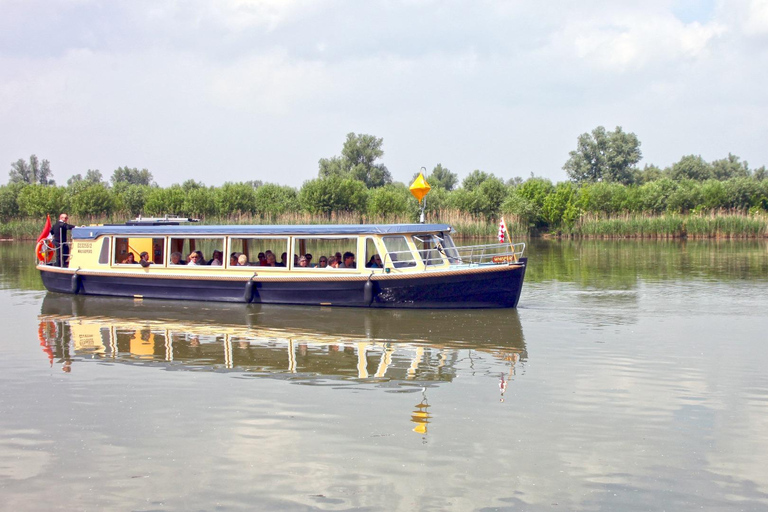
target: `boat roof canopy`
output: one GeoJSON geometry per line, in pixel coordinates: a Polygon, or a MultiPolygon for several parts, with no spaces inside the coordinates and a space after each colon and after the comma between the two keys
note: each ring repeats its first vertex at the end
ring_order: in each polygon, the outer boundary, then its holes
{"type": "Polygon", "coordinates": [[[266,235],[285,236],[305,235],[310,236],[339,235],[376,235],[451,232],[452,228],[447,224],[382,224],[338,225],[179,225],[142,225],[137,222],[130,225],[113,225],[77,227],[72,230],[72,239],[95,239],[103,235],[126,236],[171,236],[175,235],[187,237],[222,236],[262,236],[266,235]]]}

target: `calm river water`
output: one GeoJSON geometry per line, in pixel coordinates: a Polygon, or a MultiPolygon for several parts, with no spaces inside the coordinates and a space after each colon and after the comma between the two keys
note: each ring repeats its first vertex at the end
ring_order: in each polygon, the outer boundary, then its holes
{"type": "Polygon", "coordinates": [[[768,244],[764,242],[536,241],[528,245],[529,266],[519,310],[417,312],[156,302],[75,297],[46,293],[33,266],[31,244],[0,244],[0,340],[0,508],[7,510],[487,510],[732,511],[768,510],[768,244]]]}

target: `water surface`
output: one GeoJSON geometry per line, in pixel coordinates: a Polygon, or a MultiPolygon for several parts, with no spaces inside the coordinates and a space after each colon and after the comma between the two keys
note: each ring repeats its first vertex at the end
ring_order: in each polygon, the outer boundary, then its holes
{"type": "Polygon", "coordinates": [[[528,245],[529,267],[518,310],[413,312],[99,299],[45,293],[33,268],[30,244],[0,244],[0,295],[3,301],[0,352],[0,494],[7,510],[74,509],[169,510],[763,510],[768,509],[768,378],[767,373],[768,247],[765,242],[536,241],[528,245]]]}

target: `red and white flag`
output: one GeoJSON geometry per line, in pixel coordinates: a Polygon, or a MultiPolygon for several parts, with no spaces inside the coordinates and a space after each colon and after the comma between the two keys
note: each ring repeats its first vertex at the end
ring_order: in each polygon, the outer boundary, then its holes
{"type": "Polygon", "coordinates": [[[37,244],[38,243],[43,239],[49,236],[51,229],[52,225],[51,224],[50,215],[47,215],[47,219],[44,227],[43,230],[39,236],[37,240],[37,244]]]}
{"type": "Polygon", "coordinates": [[[500,220],[498,234],[498,239],[500,243],[504,243],[505,239],[505,234],[507,229],[503,218],[500,220]]]}

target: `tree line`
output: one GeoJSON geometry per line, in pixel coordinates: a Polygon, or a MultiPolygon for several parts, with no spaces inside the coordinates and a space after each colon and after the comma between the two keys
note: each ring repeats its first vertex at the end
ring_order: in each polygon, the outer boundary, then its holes
{"type": "MultiPolygon", "coordinates": [[[[735,155],[710,162],[691,154],[665,169],[650,165],[638,168],[642,156],[637,136],[618,127],[612,132],[600,127],[581,136],[563,167],[570,179],[559,183],[540,177],[504,179],[477,169],[460,181],[457,174],[439,164],[425,176],[433,189],[426,198],[427,215],[437,221],[441,212],[455,211],[494,223],[500,215],[514,217],[533,228],[547,231],[574,224],[584,214],[609,216],[624,213],[660,214],[725,210],[744,212],[768,211],[768,173],[764,166],[753,170],[735,155]]],[[[381,162],[383,139],[369,135],[349,133],[339,155],[319,161],[318,177],[307,181],[298,188],[255,180],[211,186],[191,180],[165,188],[157,186],[149,169],[117,167],[107,181],[98,169],[69,177],[65,186],[56,186],[49,162],[32,155],[28,161],[21,159],[11,165],[8,184],[0,187],[0,220],[23,217],[38,218],[64,211],[76,216],[97,218],[176,215],[204,218],[210,216],[226,217],[245,214],[270,222],[287,213],[306,213],[326,220],[339,213],[357,214],[361,219],[418,218],[419,206],[404,183],[394,182],[388,168],[381,162]]]]}

